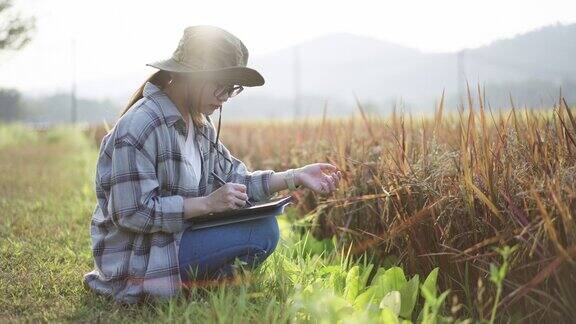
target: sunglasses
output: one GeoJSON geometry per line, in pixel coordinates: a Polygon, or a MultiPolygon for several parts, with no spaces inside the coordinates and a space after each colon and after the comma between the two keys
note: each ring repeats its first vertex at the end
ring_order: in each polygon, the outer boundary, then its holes
{"type": "Polygon", "coordinates": [[[218,84],[217,82],[217,86],[214,92],[214,96],[219,100],[222,101],[224,100],[223,96],[226,95],[229,97],[233,97],[239,94],[244,89],[243,86],[228,85],[222,84],[218,84]]]}

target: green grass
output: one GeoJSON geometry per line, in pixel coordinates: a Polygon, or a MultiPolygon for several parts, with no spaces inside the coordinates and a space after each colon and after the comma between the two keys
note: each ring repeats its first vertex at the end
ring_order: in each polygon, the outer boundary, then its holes
{"type": "MultiPolygon", "coordinates": [[[[13,141],[0,149],[0,306],[0,322],[12,321],[151,322],[201,322],[234,323],[257,322],[269,323],[295,321],[300,322],[315,322],[325,316],[337,316],[351,320],[380,321],[380,309],[369,311],[356,310],[352,308],[353,299],[346,301],[350,294],[349,280],[345,274],[351,267],[356,266],[355,272],[367,279],[372,267],[368,268],[367,257],[356,263],[346,257],[345,248],[337,247],[336,240],[316,241],[297,225],[304,222],[294,222],[296,209],[288,207],[288,214],[280,216],[281,240],[275,252],[258,268],[241,277],[242,281],[209,287],[198,287],[192,290],[191,295],[153,304],[121,306],[106,298],[97,296],[82,287],[82,276],[92,269],[91,246],[89,227],[92,211],[96,201],[93,186],[97,154],[97,149],[78,129],[58,128],[38,136],[26,134],[24,128],[17,128],[19,138],[36,138],[32,141],[13,141]]],[[[362,286],[355,282],[355,295],[367,291],[367,282],[362,286]]],[[[378,290],[374,283],[370,294],[378,290]]],[[[377,294],[386,294],[382,289],[377,294]]]]}
{"type": "Polygon", "coordinates": [[[37,139],[37,134],[26,127],[22,124],[17,123],[11,124],[4,124],[0,122],[0,148],[4,148],[13,145],[33,142],[37,139]]]}

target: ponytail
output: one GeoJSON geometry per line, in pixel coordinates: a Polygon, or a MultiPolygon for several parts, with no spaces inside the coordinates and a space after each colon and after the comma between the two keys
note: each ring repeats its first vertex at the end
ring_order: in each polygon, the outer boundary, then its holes
{"type": "MultiPolygon", "coordinates": [[[[134,93],[127,104],[124,109],[120,114],[119,117],[123,116],[135,103],[143,97],[143,92],[145,84],[148,82],[152,83],[161,89],[163,89],[167,86],[171,79],[170,71],[159,70],[152,74],[134,93]]],[[[198,126],[207,125],[208,120],[203,114],[195,110],[191,112],[191,116],[194,124],[198,126]]],[[[202,84],[202,92],[206,83],[202,84]]]]}
{"type": "Polygon", "coordinates": [[[146,83],[150,82],[162,89],[167,85],[171,78],[169,72],[163,70],[159,70],[151,75],[134,93],[127,104],[124,109],[120,114],[120,117],[126,113],[130,108],[135,103],[143,97],[143,90],[146,83]]]}

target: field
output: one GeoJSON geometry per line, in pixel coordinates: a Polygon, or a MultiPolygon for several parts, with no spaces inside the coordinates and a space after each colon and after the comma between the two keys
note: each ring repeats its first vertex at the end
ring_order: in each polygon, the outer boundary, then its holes
{"type": "Polygon", "coordinates": [[[277,251],[261,267],[226,284],[196,287],[189,297],[162,303],[132,307],[118,306],[83,289],[80,279],[91,267],[89,224],[94,203],[93,178],[99,140],[105,131],[102,127],[87,129],[63,127],[37,133],[16,125],[0,126],[0,321],[45,320],[69,321],[224,322],[400,322],[405,319],[414,322],[572,322],[576,320],[576,226],[574,218],[576,207],[576,114],[561,99],[555,108],[544,111],[522,110],[490,111],[481,100],[470,97],[467,108],[447,113],[441,102],[431,116],[411,116],[398,111],[386,118],[366,113],[358,103],[359,116],[343,119],[324,118],[303,121],[232,124],[223,120],[222,138],[229,149],[253,169],[282,170],[324,160],[337,165],[345,175],[339,191],[329,197],[319,197],[309,191],[298,192],[298,203],[279,219],[283,236],[277,251]]]}

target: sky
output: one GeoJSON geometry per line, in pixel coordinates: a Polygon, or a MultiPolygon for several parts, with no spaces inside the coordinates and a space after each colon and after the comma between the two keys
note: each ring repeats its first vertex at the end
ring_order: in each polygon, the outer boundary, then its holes
{"type": "Polygon", "coordinates": [[[311,39],[332,33],[344,32],[372,37],[428,52],[448,52],[485,45],[497,39],[512,37],[517,34],[558,22],[567,24],[576,22],[576,0],[549,0],[545,1],[491,0],[478,1],[458,0],[424,1],[407,0],[403,1],[327,1],[321,0],[263,1],[257,0],[237,1],[111,0],[86,1],[82,0],[14,0],[23,16],[36,16],[37,29],[32,42],[19,53],[0,53],[0,87],[14,87],[30,94],[43,94],[58,91],[68,91],[74,75],[77,81],[79,95],[92,97],[116,95],[108,89],[97,90],[90,84],[102,84],[102,79],[114,82],[130,82],[136,78],[143,78],[155,70],[145,63],[171,57],[185,27],[192,25],[207,24],[219,26],[233,33],[245,43],[252,57],[266,54],[311,39]],[[76,62],[75,73],[72,68],[73,51],[76,62]]]}

